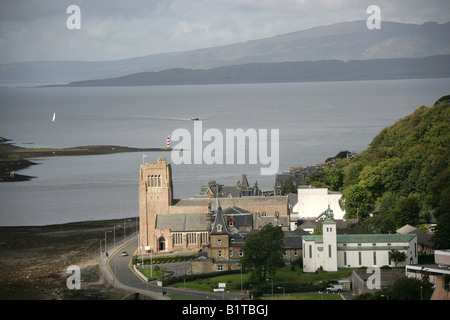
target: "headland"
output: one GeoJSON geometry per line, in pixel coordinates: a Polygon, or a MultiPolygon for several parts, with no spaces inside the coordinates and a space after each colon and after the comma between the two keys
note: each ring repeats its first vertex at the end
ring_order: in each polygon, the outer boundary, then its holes
{"type": "Polygon", "coordinates": [[[62,148],[25,148],[17,146],[11,143],[10,140],[0,136],[0,182],[27,181],[35,177],[17,174],[16,171],[38,164],[28,159],[55,157],[55,156],[59,156],[96,155],[100,155],[130,152],[148,152],[171,151],[171,148],[138,148],[122,146],[108,145],[93,145],[62,148]]]}

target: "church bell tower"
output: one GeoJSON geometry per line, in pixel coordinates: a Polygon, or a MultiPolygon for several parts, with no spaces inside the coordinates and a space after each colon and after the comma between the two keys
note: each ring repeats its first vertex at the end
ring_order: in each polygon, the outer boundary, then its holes
{"type": "Polygon", "coordinates": [[[158,158],[157,163],[141,165],[140,170],[139,197],[140,236],[139,252],[147,252],[151,250],[155,251],[156,245],[159,240],[155,238],[156,214],[165,214],[169,212],[169,208],[173,202],[173,191],[171,167],[165,158],[158,158]]]}

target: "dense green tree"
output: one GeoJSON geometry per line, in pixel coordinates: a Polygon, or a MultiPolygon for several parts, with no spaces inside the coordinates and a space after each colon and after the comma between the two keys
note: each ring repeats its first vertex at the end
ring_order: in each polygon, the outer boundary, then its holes
{"type": "Polygon", "coordinates": [[[340,189],[343,193],[341,205],[346,212],[346,218],[355,218],[357,214],[362,220],[366,219],[362,226],[366,232],[393,232],[406,223],[417,227],[424,223],[429,212],[433,212],[438,222],[436,230],[436,241],[441,245],[448,244],[450,236],[449,217],[447,213],[450,206],[450,169],[448,165],[450,157],[450,102],[447,96],[442,98],[432,107],[422,106],[409,115],[401,119],[391,126],[382,130],[372,141],[369,147],[354,159],[346,159],[336,166],[342,175],[342,185],[340,189]],[[373,208],[378,208],[379,215],[372,218],[367,218],[373,208]]]}
{"type": "Polygon", "coordinates": [[[361,224],[361,230],[365,233],[383,234],[396,233],[397,227],[394,215],[389,213],[382,214],[369,218],[365,219],[361,224]]]}
{"type": "Polygon", "coordinates": [[[272,278],[275,276],[277,268],[283,266],[283,256],[284,252],[283,241],[283,232],[281,227],[268,224],[256,233],[249,235],[245,242],[243,249],[244,256],[240,260],[244,269],[251,272],[250,282],[257,283],[264,281],[268,277],[272,278]]]}
{"type": "Polygon", "coordinates": [[[373,233],[392,233],[400,227],[406,224],[418,227],[425,222],[425,218],[431,211],[437,219],[435,241],[437,246],[442,248],[450,246],[450,175],[449,161],[450,157],[450,99],[446,96],[438,100],[433,107],[422,106],[409,115],[401,119],[391,126],[382,130],[371,142],[369,148],[365,150],[354,159],[347,158],[337,162],[335,167],[326,169],[309,177],[305,182],[312,185],[342,191],[341,207],[346,211],[346,218],[361,218],[363,231],[373,233]],[[378,207],[378,215],[371,217],[370,213],[378,207]]]}
{"type": "Polygon", "coordinates": [[[401,252],[395,249],[394,249],[390,251],[389,252],[389,258],[394,262],[396,267],[397,267],[398,263],[405,261],[407,257],[405,253],[406,252],[401,252]]]}
{"type": "Polygon", "coordinates": [[[294,193],[297,194],[298,190],[294,183],[292,181],[290,184],[282,186],[281,189],[281,195],[286,195],[290,193],[294,193]]]}
{"type": "MultiPolygon", "coordinates": [[[[450,211],[448,211],[438,216],[437,223],[437,224],[435,228],[435,233],[432,239],[434,241],[435,245],[435,249],[446,249],[450,248],[450,211]]],[[[448,203],[450,200],[447,200],[448,203]]]]}
{"type": "Polygon", "coordinates": [[[358,218],[362,220],[368,217],[373,208],[374,204],[374,200],[372,195],[370,191],[364,187],[358,184],[351,186],[344,190],[341,200],[341,206],[345,209],[346,215],[345,213],[346,218],[358,218]]]}
{"type": "Polygon", "coordinates": [[[419,222],[420,207],[419,203],[418,196],[414,194],[411,194],[407,197],[401,197],[397,202],[395,208],[389,213],[394,216],[396,227],[398,228],[407,224],[414,226],[418,224],[419,222]]]}
{"type": "Polygon", "coordinates": [[[424,274],[422,279],[412,278],[406,277],[402,277],[395,280],[389,291],[389,298],[392,300],[429,300],[433,292],[433,285],[429,282],[429,278],[424,274]]]}

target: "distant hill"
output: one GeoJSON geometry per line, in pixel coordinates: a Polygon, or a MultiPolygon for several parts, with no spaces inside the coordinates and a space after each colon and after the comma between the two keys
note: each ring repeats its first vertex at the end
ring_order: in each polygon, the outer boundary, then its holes
{"type": "Polygon", "coordinates": [[[141,72],[156,71],[179,68],[190,69],[208,69],[220,67],[253,63],[330,60],[342,60],[340,61],[403,58],[416,58],[450,54],[450,23],[440,24],[432,22],[417,25],[383,21],[380,30],[369,30],[364,21],[344,22],[276,36],[268,38],[210,48],[181,52],[164,53],[129,59],[114,61],[89,62],[83,61],[41,61],[4,64],[0,65],[0,85],[19,83],[55,83],[62,84],[80,80],[110,78],[141,72]]]}
{"type": "Polygon", "coordinates": [[[72,82],[67,85],[73,87],[96,86],[136,86],[171,85],[218,84],[249,83],[305,82],[322,81],[367,80],[402,79],[433,78],[450,77],[450,55],[421,58],[407,58],[364,60],[353,60],[346,62],[334,60],[291,62],[267,63],[258,63],[214,68],[206,70],[195,70],[178,68],[155,72],[143,72],[115,78],[72,82]]]}

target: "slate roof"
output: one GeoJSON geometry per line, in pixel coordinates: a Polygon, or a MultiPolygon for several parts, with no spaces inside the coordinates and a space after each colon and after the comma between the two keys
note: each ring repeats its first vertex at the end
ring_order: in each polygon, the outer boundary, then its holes
{"type": "Polygon", "coordinates": [[[225,220],[224,216],[222,212],[221,206],[217,197],[215,200],[214,210],[216,214],[215,217],[213,225],[211,230],[210,235],[219,234],[229,234],[229,232],[227,228],[227,224],[225,220]]]}
{"type": "Polygon", "coordinates": [[[434,247],[434,243],[432,240],[433,235],[422,231],[408,224],[407,224],[396,231],[398,232],[396,233],[403,234],[416,234],[417,236],[417,242],[420,244],[425,245],[430,247],[434,247]]]}
{"type": "Polygon", "coordinates": [[[169,215],[165,214],[156,214],[156,229],[169,229],[173,232],[179,232],[202,231],[206,231],[205,220],[205,214],[198,213],[200,214],[173,214],[169,215]]]}
{"type": "Polygon", "coordinates": [[[293,231],[285,231],[283,232],[284,236],[283,238],[284,248],[287,249],[302,249],[302,237],[306,235],[310,235],[309,233],[301,229],[298,229],[298,228],[293,231]]]}
{"type": "MultiPolygon", "coordinates": [[[[287,204],[289,199],[285,196],[272,196],[268,197],[258,196],[253,196],[251,197],[227,198],[221,198],[220,200],[222,207],[229,207],[233,206],[238,207],[243,205],[274,204],[287,204]]],[[[206,206],[214,201],[213,199],[209,198],[186,198],[184,199],[174,199],[173,206],[206,206]]]]}
{"type": "Polygon", "coordinates": [[[289,216],[279,216],[278,219],[276,217],[272,216],[261,216],[257,219],[259,219],[259,227],[263,227],[267,224],[271,224],[274,226],[280,224],[283,226],[288,226],[289,224],[289,216]]]}

